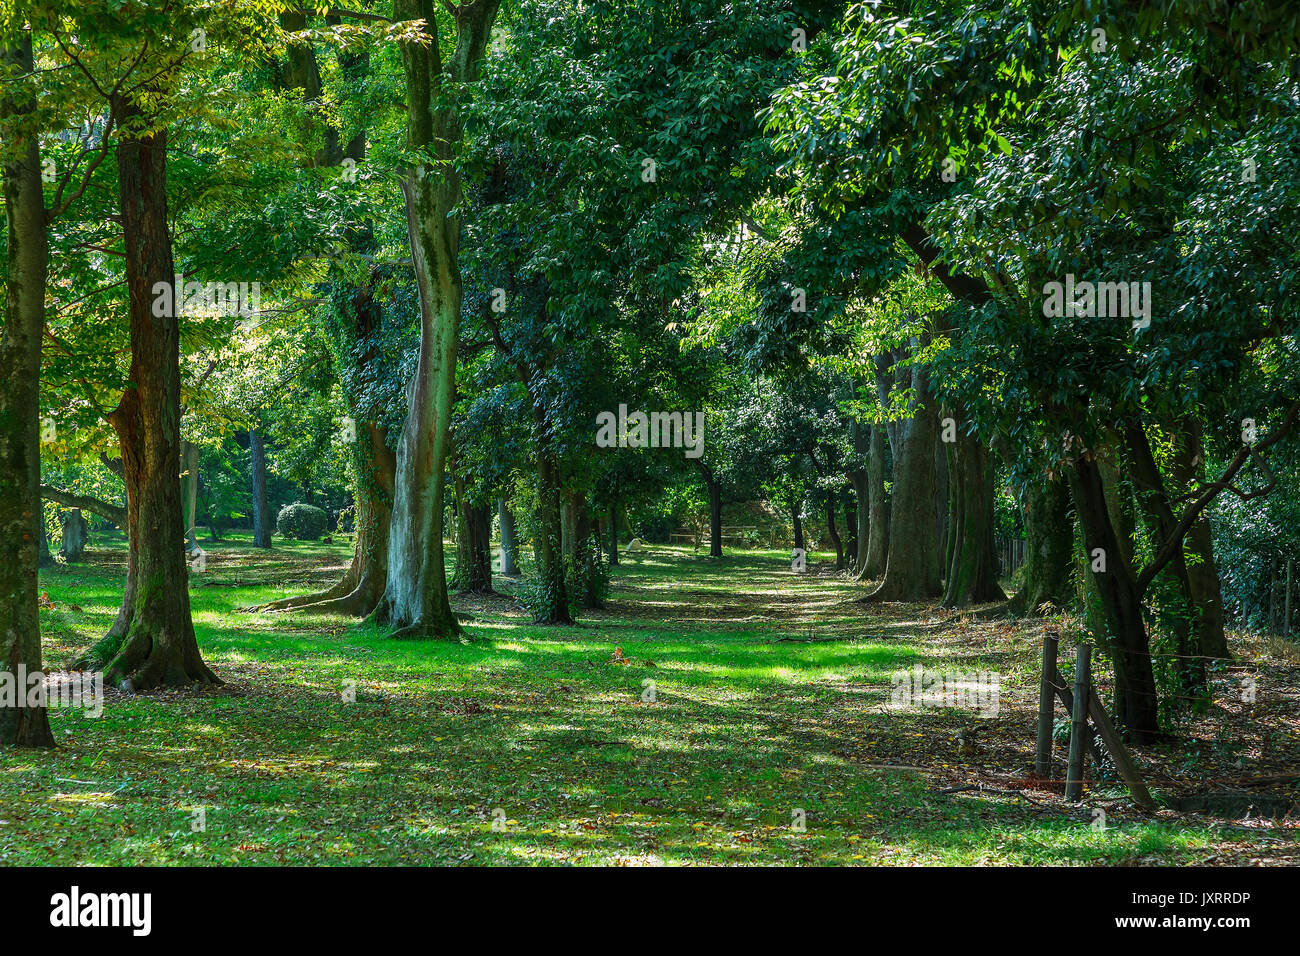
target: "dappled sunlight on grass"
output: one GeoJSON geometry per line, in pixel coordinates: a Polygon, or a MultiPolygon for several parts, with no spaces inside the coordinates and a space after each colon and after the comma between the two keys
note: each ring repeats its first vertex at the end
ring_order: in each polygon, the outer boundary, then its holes
{"type": "MultiPolygon", "coordinates": [[[[349,544],[290,546],[259,554],[237,541],[220,543],[206,580],[190,582],[196,627],[203,654],[226,683],[201,693],[109,694],[99,720],[63,710],[50,718],[61,747],[50,753],[0,752],[0,863],[394,864],[411,863],[684,865],[730,863],[948,863],[1184,861],[1241,835],[1112,815],[1112,834],[1094,834],[1077,808],[1056,809],[1004,796],[937,793],[942,781],[962,772],[951,733],[974,717],[950,711],[886,712],[892,672],[912,665],[1008,668],[1004,645],[983,624],[914,605],[875,607],[851,603],[862,588],[843,577],[790,573],[788,552],[730,552],[720,562],[674,547],[628,557],[614,570],[609,604],[573,627],[534,627],[513,601],[472,604],[471,642],[391,641],[377,627],[298,613],[249,615],[235,609],[327,585],[346,564],[349,544]],[[923,765],[937,778],[892,768],[923,765]],[[629,663],[610,662],[617,645],[629,663]]],[[[110,546],[89,565],[60,567],[41,579],[60,608],[43,614],[50,661],[69,659],[104,632],[116,613],[124,555],[110,546]]]]}

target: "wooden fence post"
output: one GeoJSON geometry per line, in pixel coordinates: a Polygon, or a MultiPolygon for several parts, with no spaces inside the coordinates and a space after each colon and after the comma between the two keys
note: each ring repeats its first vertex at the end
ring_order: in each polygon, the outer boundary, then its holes
{"type": "Polygon", "coordinates": [[[1076,668],[1070,742],[1065,797],[1067,801],[1076,802],[1082,799],[1083,780],[1086,764],[1086,748],[1088,740],[1087,721],[1090,683],[1091,645],[1081,641],[1077,650],[1076,668]]]}
{"type": "Polygon", "coordinates": [[[1045,631],[1042,652],[1042,668],[1040,680],[1039,714],[1035,766],[1035,774],[1044,780],[1050,776],[1053,740],[1052,736],[1057,658],[1058,636],[1055,632],[1045,631]]]}

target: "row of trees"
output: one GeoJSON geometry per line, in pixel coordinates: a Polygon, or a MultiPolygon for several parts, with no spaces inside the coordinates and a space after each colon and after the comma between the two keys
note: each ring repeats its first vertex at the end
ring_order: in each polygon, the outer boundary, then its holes
{"type": "MultiPolygon", "coordinates": [[[[266,442],[309,463],[335,453],[350,478],[357,530],[352,568],[333,588],[271,604],[369,617],[400,638],[456,635],[443,548],[446,515],[458,525],[453,587],[490,589],[492,512],[507,542],[532,541],[526,600],[538,622],[561,623],[601,597],[602,557],[616,561],[621,509],[691,485],[708,501],[712,554],[721,555],[723,504],[761,496],[789,512],[798,540],[807,501],[816,502],[844,566],[872,585],[863,600],[939,601],[949,607],[1002,600],[994,544],[998,493],[1009,488],[1022,513],[1028,561],[1012,612],[1082,606],[1114,662],[1117,717],[1138,741],[1159,732],[1160,704],[1202,692],[1206,660],[1227,655],[1211,505],[1226,492],[1257,502],[1290,460],[1297,399],[1290,286],[1295,270],[1298,15],[1264,4],[1093,3],[1084,12],[1037,0],[912,4],[690,0],[670,8],[602,0],[359,3],[354,10],[235,0],[203,7],[94,1],[9,5],[0,26],[5,68],[0,124],[5,166],[6,383],[0,526],[18,560],[0,574],[9,661],[40,667],[35,581],[42,416],[54,424],[61,467],[96,461],[123,482],[125,508],[95,495],[129,534],[128,578],[118,622],[78,663],[136,687],[215,681],[192,636],[183,546],[194,450],[246,430],[254,475],[266,442]],[[620,408],[706,413],[703,455],[593,448],[596,416],[620,408]],[[181,282],[258,283],[264,301],[239,313],[158,308],[178,275],[181,282]],[[1123,316],[1049,305],[1050,282],[1135,291],[1123,316]],[[1161,693],[1155,664],[1167,641],[1178,687],[1161,693]],[[314,396],[295,421],[282,398],[290,387],[314,396]]],[[[20,708],[0,714],[0,740],[47,743],[44,715],[20,708]]],[[[265,491],[254,485],[254,526],[266,544],[265,491]]]]}

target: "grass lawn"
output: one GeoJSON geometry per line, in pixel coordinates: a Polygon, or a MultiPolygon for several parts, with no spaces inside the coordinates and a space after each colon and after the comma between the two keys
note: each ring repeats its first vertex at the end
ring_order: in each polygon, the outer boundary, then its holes
{"type": "MultiPolygon", "coordinates": [[[[573,628],[534,628],[509,595],[455,601],[472,615],[469,643],[393,641],[348,619],[242,613],[237,608],[313,589],[335,580],[349,559],[349,545],[281,542],[268,554],[238,537],[209,546],[208,569],[190,580],[199,647],[226,685],[197,692],[108,693],[102,718],[67,709],[51,714],[59,749],[49,753],[0,750],[0,864],[780,864],[1279,863],[1300,861],[1296,828],[1235,823],[1172,813],[1138,814],[1115,783],[1098,783],[1082,806],[1066,805],[1052,790],[1016,784],[1032,764],[1038,630],[918,607],[855,605],[862,586],[825,573],[792,574],[787,552],[733,552],[720,561],[669,546],[626,558],[614,571],[609,606],[573,628]],[[990,721],[960,710],[901,711],[889,705],[890,674],[917,663],[933,668],[992,669],[1003,674],[1002,711],[990,721]],[[986,723],[981,753],[959,754],[956,733],[986,723]],[[1107,808],[1106,829],[1090,827],[1091,807],[1107,808]],[[628,663],[610,662],[618,646],[628,663]]],[[[41,575],[55,608],[42,612],[48,670],[64,665],[111,624],[122,589],[122,551],[111,546],[41,575]]],[[[1294,711],[1279,712],[1257,758],[1261,766],[1292,758],[1294,711]]],[[[1168,768],[1177,753],[1142,754],[1168,768]]]]}

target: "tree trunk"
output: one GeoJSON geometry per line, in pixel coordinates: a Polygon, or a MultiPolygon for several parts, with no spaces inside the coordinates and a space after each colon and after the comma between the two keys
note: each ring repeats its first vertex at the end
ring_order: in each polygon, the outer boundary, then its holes
{"type": "Polygon", "coordinates": [[[860,600],[867,601],[923,601],[941,596],[941,553],[938,549],[938,515],[936,505],[935,443],[937,438],[935,401],[929,389],[927,371],[919,364],[913,364],[911,374],[913,395],[911,420],[897,423],[896,433],[900,444],[894,455],[894,483],[891,504],[888,554],[884,578],[878,588],[860,600]]]}
{"type": "Polygon", "coordinates": [[[709,502],[710,524],[710,558],[719,558],[723,557],[722,542],[723,529],[722,520],[722,490],[721,481],[709,470],[704,473],[709,502]]]}
{"type": "MultiPolygon", "coordinates": [[[[887,560],[889,536],[889,506],[885,488],[885,468],[886,432],[883,426],[876,425],[871,428],[866,492],[867,512],[865,543],[865,554],[857,569],[857,579],[862,580],[878,578],[883,574],[887,560]]],[[[859,505],[861,509],[863,497],[859,497],[859,505]]]]}
{"type": "Polygon", "coordinates": [[[1132,567],[1126,559],[1107,507],[1107,494],[1101,470],[1095,458],[1079,456],[1070,469],[1070,484],[1085,542],[1087,567],[1103,609],[1107,628],[1107,642],[1115,672],[1115,710],[1129,740],[1140,743],[1153,740],[1159,733],[1157,692],[1142,612],[1142,599],[1132,567]],[[1094,573],[1091,567],[1098,556],[1105,559],[1105,570],[1094,573]]]}
{"type": "Polygon", "coordinates": [[[1045,605],[1058,610],[1070,607],[1073,602],[1070,580],[1073,557],[1073,530],[1069,510],[1070,492],[1065,480],[1049,480],[1044,474],[1025,488],[1023,512],[1026,540],[1026,560],[1022,587],[1008,604],[1009,612],[1020,615],[1037,615],[1043,613],[1045,605]]]}
{"type": "Polygon", "coordinates": [[[608,553],[610,566],[616,566],[619,562],[619,542],[617,526],[618,522],[618,505],[616,500],[610,502],[608,510],[608,536],[609,544],[608,553]]]}
{"type": "MultiPolygon", "coordinates": [[[[166,181],[167,130],[163,129],[141,138],[124,131],[116,146],[130,318],[131,362],[128,386],[118,407],[108,417],[119,438],[128,497],[129,581],[118,624],[83,656],[80,669],[104,671],[106,682],[140,688],[219,682],[200,656],[191,618],[184,544],[185,534],[178,471],[180,435],[179,305],[183,290],[174,286],[175,270],[167,222],[166,181]],[[154,315],[158,293],[166,287],[172,290],[172,307],[154,315]]],[[[127,130],[142,117],[136,104],[123,96],[117,108],[127,130]]]]}
{"type": "Polygon", "coordinates": [[[73,563],[80,562],[83,558],[88,535],[88,524],[82,512],[76,508],[64,512],[61,517],[62,539],[60,554],[66,562],[73,563]]]}
{"type": "Polygon", "coordinates": [[[844,570],[844,551],[841,539],[836,526],[835,515],[837,504],[837,496],[834,490],[827,490],[825,499],[828,535],[833,544],[836,555],[835,572],[844,570]]]}
{"type": "MultiPolygon", "coordinates": [[[[1196,652],[1204,656],[1227,659],[1231,656],[1226,640],[1221,586],[1214,552],[1211,526],[1203,511],[1192,526],[1185,541],[1186,561],[1192,600],[1197,616],[1195,624],[1196,652]]],[[[1200,466],[1204,458],[1199,423],[1194,416],[1189,416],[1175,425],[1175,452],[1173,458],[1172,475],[1179,492],[1190,489],[1199,476],[1200,466]]]]}
{"type": "MultiPolygon", "coordinates": [[[[0,673],[14,681],[14,694],[0,709],[0,745],[51,747],[54,743],[44,705],[28,706],[28,678],[42,673],[38,575],[41,527],[39,390],[48,262],[48,245],[38,138],[24,123],[36,106],[34,98],[13,95],[0,98],[0,145],[7,230],[7,263],[3,334],[0,338],[0,499],[0,589],[0,673]]],[[[0,46],[0,65],[28,75],[34,70],[30,35],[17,30],[11,46],[0,46]]]]}
{"type": "Polygon", "coordinates": [[[183,484],[185,515],[184,519],[186,531],[186,549],[193,552],[197,547],[196,531],[199,447],[191,442],[183,441],[181,456],[183,473],[183,484]]]}
{"type": "MultiPolygon", "coordinates": [[[[534,546],[536,583],[542,597],[534,613],[534,624],[572,624],[573,620],[569,607],[565,565],[562,548],[562,534],[561,499],[558,483],[558,468],[548,449],[540,448],[537,453],[538,498],[534,546]]],[[[534,408],[539,423],[538,434],[544,435],[544,411],[534,408]]]]}
{"type": "Polygon", "coordinates": [[[802,506],[802,500],[795,500],[791,509],[794,540],[794,548],[802,551],[806,551],[806,547],[805,536],[801,518],[802,506]]]}
{"type": "Polygon", "coordinates": [[[253,511],[252,522],[255,547],[269,549],[271,545],[272,531],[267,492],[266,461],[264,439],[260,427],[249,430],[250,469],[252,492],[253,511]]]}
{"type": "Polygon", "coordinates": [[[845,538],[845,566],[850,569],[856,566],[858,558],[858,524],[857,519],[858,509],[853,499],[853,491],[846,487],[841,494],[846,529],[845,538]]]}
{"type": "MultiPolygon", "coordinates": [[[[1204,692],[1206,676],[1204,661],[1199,655],[1193,630],[1195,620],[1199,615],[1183,548],[1181,546],[1164,570],[1172,575],[1181,601],[1170,625],[1178,652],[1173,664],[1179,676],[1184,701],[1204,692]]],[[[1161,475],[1144,428],[1140,420],[1134,419],[1125,428],[1124,435],[1131,459],[1134,482],[1139,490],[1137,496],[1147,516],[1159,551],[1161,545],[1173,537],[1177,521],[1169,502],[1161,475]]]]}
{"type": "Polygon", "coordinates": [[[488,504],[474,504],[466,496],[460,503],[460,523],[462,532],[457,543],[457,566],[454,577],[454,585],[459,592],[483,594],[494,594],[491,583],[491,514],[488,504]]]}
{"type": "Polygon", "coordinates": [[[408,42],[401,44],[407,101],[407,144],[412,153],[431,155],[407,170],[401,179],[421,317],[417,368],[407,390],[407,418],[398,449],[387,586],[375,617],[393,624],[395,637],[449,637],[461,631],[449,604],[443,552],[444,472],[449,446],[462,297],[459,257],[461,185],[455,159],[462,137],[462,119],[456,103],[458,88],[476,80],[500,0],[479,0],[458,8],[455,48],[444,69],[433,0],[394,0],[395,21],[424,19],[424,43],[408,42]]]}
{"type": "Polygon", "coordinates": [[[39,567],[44,568],[51,567],[56,563],[49,547],[48,532],[44,523],[43,514],[38,512],[39,550],[39,567]]]}
{"type": "Polygon", "coordinates": [[[324,591],[279,600],[250,610],[271,611],[298,610],[315,614],[337,614],[364,618],[373,611],[382,597],[387,580],[389,534],[396,462],[394,452],[387,447],[387,431],[373,422],[362,423],[352,450],[357,477],[354,557],[348,570],[339,582],[324,591]]]}
{"type": "Polygon", "coordinates": [[[516,534],[514,514],[505,498],[498,499],[498,512],[500,529],[501,549],[501,576],[512,577],[519,576],[516,534]]]}
{"type": "Polygon", "coordinates": [[[987,448],[974,437],[959,433],[956,441],[948,444],[950,501],[949,546],[950,562],[942,606],[950,608],[1007,599],[998,583],[998,563],[994,533],[993,466],[987,448]]]}

